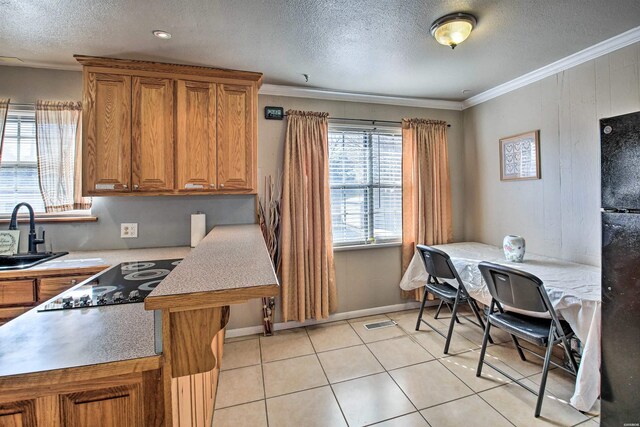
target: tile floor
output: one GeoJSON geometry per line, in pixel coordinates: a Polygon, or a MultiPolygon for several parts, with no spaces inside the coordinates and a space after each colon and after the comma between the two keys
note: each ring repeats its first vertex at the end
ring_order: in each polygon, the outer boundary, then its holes
{"type": "MultiPolygon", "coordinates": [[[[557,369],[550,372],[541,417],[533,418],[536,397],[521,387],[506,380],[497,372],[485,365],[481,379],[475,376],[482,335],[478,328],[468,323],[457,325],[449,355],[442,354],[444,339],[424,325],[419,332],[414,330],[418,310],[406,311],[277,332],[273,337],[253,336],[228,339],[225,345],[213,423],[214,427],[349,426],[458,426],[463,425],[486,426],[536,426],[541,425],[590,427],[599,425],[599,417],[575,410],[566,403],[572,394],[571,376],[557,369]],[[397,322],[399,326],[369,331],[364,328],[363,324],[390,318],[397,322]]],[[[488,357],[504,371],[536,388],[540,378],[541,364],[536,361],[522,362],[508,340],[508,335],[496,331],[497,343],[488,348],[488,357]]],[[[433,321],[433,309],[428,309],[428,320],[439,329],[446,331],[447,319],[433,321]]]]}

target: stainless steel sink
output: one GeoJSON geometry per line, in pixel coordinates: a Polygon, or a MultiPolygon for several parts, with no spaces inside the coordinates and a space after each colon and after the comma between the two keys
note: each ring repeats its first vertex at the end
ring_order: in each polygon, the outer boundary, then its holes
{"type": "Polygon", "coordinates": [[[25,254],[18,254],[10,256],[0,256],[0,270],[14,270],[25,269],[68,254],[68,252],[45,252],[47,253],[25,254]]]}

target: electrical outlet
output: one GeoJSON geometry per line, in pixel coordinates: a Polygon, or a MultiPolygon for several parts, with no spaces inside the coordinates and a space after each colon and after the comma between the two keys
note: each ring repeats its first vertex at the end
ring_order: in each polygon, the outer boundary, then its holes
{"type": "Polygon", "coordinates": [[[137,238],[138,236],[138,223],[121,223],[121,238],[137,238]]]}

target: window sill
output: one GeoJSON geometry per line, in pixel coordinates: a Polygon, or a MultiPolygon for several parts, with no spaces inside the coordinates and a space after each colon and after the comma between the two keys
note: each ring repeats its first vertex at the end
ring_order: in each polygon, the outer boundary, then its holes
{"type": "MultiPolygon", "coordinates": [[[[65,215],[40,216],[36,214],[35,218],[36,224],[45,223],[60,223],[83,222],[97,222],[98,218],[94,216],[63,216],[65,215]]],[[[24,224],[29,223],[29,216],[18,216],[18,224],[24,224]]],[[[10,216],[3,217],[0,217],[0,224],[10,224],[10,216]]]]}
{"type": "Polygon", "coordinates": [[[378,249],[394,247],[401,247],[403,243],[399,242],[391,242],[387,243],[383,243],[363,244],[343,246],[334,246],[333,250],[335,252],[350,251],[359,250],[378,249]]]}

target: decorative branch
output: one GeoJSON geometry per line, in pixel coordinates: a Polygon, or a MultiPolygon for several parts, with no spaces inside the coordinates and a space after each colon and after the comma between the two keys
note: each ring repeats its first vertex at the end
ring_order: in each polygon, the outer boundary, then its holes
{"type": "MultiPolygon", "coordinates": [[[[259,223],[265,242],[276,272],[279,273],[280,269],[280,248],[278,240],[280,221],[281,176],[274,182],[271,175],[265,177],[263,192],[263,196],[258,198],[258,217],[259,223]]],[[[264,336],[272,335],[273,331],[273,317],[275,310],[275,297],[265,298],[262,299],[263,305],[263,316],[264,336]]]]}

